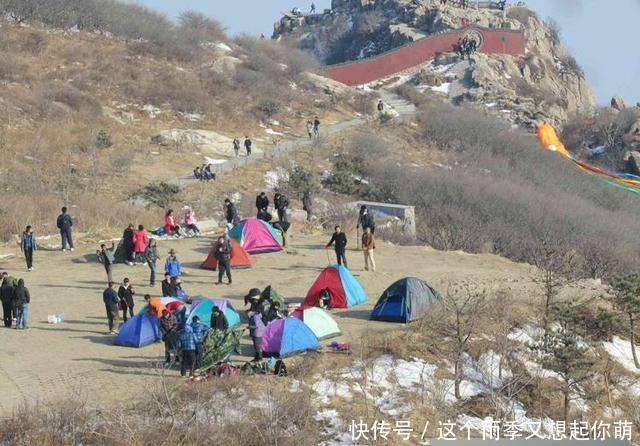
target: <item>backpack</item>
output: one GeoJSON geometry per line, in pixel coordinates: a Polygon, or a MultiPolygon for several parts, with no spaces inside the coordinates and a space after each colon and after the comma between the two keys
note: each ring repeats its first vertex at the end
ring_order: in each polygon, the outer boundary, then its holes
{"type": "Polygon", "coordinates": [[[282,377],[286,377],[287,375],[287,369],[285,363],[280,359],[278,359],[275,364],[274,371],[274,375],[277,376],[282,377]]]}

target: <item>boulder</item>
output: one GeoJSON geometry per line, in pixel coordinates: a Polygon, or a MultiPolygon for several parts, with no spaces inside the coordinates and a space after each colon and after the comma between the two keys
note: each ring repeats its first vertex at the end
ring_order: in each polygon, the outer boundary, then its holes
{"type": "Polygon", "coordinates": [[[625,102],[622,97],[618,96],[614,96],[611,100],[611,107],[616,110],[621,111],[627,108],[627,106],[625,102]]]}
{"type": "Polygon", "coordinates": [[[627,168],[629,172],[635,175],[640,175],[640,152],[636,151],[631,151],[628,155],[627,164],[627,168]]]}

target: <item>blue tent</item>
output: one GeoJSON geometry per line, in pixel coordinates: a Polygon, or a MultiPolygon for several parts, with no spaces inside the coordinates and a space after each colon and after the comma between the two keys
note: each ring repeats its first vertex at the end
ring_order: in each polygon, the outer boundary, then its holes
{"type": "Polygon", "coordinates": [[[398,280],[386,289],[376,304],[371,314],[370,320],[374,320],[394,322],[410,322],[421,318],[427,313],[432,304],[442,302],[442,298],[439,292],[426,282],[420,279],[409,277],[398,280]]]}
{"type": "Polygon", "coordinates": [[[121,326],[117,337],[114,344],[118,345],[136,347],[141,347],[161,340],[158,320],[155,316],[145,313],[137,315],[130,319],[121,326]]]}
{"type": "Polygon", "coordinates": [[[285,318],[272,321],[267,327],[261,339],[261,350],[265,356],[284,357],[312,349],[318,349],[320,345],[316,335],[300,320],[296,318],[285,318]]]}

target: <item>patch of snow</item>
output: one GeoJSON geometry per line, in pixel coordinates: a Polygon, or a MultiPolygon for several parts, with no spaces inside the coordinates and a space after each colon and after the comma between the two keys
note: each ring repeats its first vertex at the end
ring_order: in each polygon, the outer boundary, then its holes
{"type": "Polygon", "coordinates": [[[607,145],[602,145],[600,146],[586,149],[587,154],[590,156],[594,156],[601,155],[605,153],[607,149],[607,145]]]}
{"type": "Polygon", "coordinates": [[[289,387],[289,392],[293,393],[297,393],[301,391],[301,383],[299,380],[295,379],[293,379],[289,387]]]}
{"type": "Polygon", "coordinates": [[[275,120],[271,119],[273,120],[270,120],[270,124],[274,126],[279,126],[281,125],[279,121],[275,120]]]}
{"type": "Polygon", "coordinates": [[[495,107],[498,104],[494,102],[491,103],[489,103],[485,104],[486,107],[491,108],[495,107]]]}
{"type": "Polygon", "coordinates": [[[435,92],[442,93],[446,94],[447,96],[450,92],[452,83],[448,82],[444,83],[439,86],[431,86],[428,88],[435,92]]]}
{"type": "Polygon", "coordinates": [[[531,344],[537,341],[544,333],[543,329],[532,324],[527,324],[522,327],[514,329],[507,335],[508,339],[516,341],[525,344],[531,344]]]}
{"type": "Polygon", "coordinates": [[[324,446],[344,446],[352,444],[352,439],[350,434],[348,433],[343,421],[335,409],[325,409],[318,412],[314,418],[323,425],[325,435],[333,437],[331,438],[333,439],[320,442],[319,445],[324,446]]]}
{"type": "Polygon", "coordinates": [[[150,152],[151,155],[160,155],[160,152],[154,151],[150,152]]]}
{"type": "Polygon", "coordinates": [[[163,112],[158,108],[151,104],[147,104],[142,107],[142,110],[146,112],[148,114],[149,118],[154,119],[163,112]]]}
{"type": "Polygon", "coordinates": [[[232,50],[228,45],[222,42],[218,42],[214,44],[215,47],[225,52],[231,52],[232,50]]]}
{"type": "Polygon", "coordinates": [[[290,80],[289,85],[292,90],[297,90],[298,88],[297,84],[295,82],[291,81],[290,80]]]}
{"type": "Polygon", "coordinates": [[[265,131],[268,134],[278,136],[284,136],[284,134],[280,132],[274,131],[274,130],[270,128],[266,128],[265,131]]]}
{"type": "MultiPolygon", "coordinates": [[[[640,370],[635,367],[630,341],[624,340],[616,336],[614,336],[611,342],[602,342],[603,347],[611,357],[628,371],[635,373],[640,373],[640,370]]],[[[636,346],[636,352],[640,357],[640,351],[636,346]]]]}
{"type": "Polygon", "coordinates": [[[277,168],[276,170],[272,170],[265,172],[264,179],[267,191],[272,192],[279,187],[280,182],[288,182],[289,178],[288,172],[282,168],[277,168]]]}
{"type": "Polygon", "coordinates": [[[207,164],[211,164],[213,165],[218,164],[222,164],[226,162],[227,162],[227,160],[219,159],[214,159],[209,157],[205,157],[205,160],[207,164]]]}
{"type": "Polygon", "coordinates": [[[193,122],[198,122],[204,120],[205,116],[201,114],[197,113],[180,113],[181,116],[186,120],[193,122]]]}
{"type": "Polygon", "coordinates": [[[329,404],[331,397],[339,397],[349,401],[352,399],[351,389],[349,385],[343,382],[337,383],[326,378],[317,377],[312,387],[312,390],[319,395],[319,400],[324,404],[329,404]]]}

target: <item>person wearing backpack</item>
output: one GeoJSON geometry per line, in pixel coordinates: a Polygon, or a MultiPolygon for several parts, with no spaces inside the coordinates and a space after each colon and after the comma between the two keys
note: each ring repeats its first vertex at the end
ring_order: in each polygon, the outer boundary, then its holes
{"type": "Polygon", "coordinates": [[[67,213],[67,206],[61,208],[61,213],[58,217],[56,223],[61,235],[62,251],[66,251],[67,245],[71,251],[75,250],[74,249],[72,235],[73,220],[70,214],[67,213]]]}
{"type": "Polygon", "coordinates": [[[27,266],[27,271],[33,271],[33,253],[37,248],[36,240],[34,234],[33,234],[31,225],[27,225],[22,235],[21,244],[21,250],[24,254],[27,266]]]}
{"type": "Polygon", "coordinates": [[[115,244],[112,240],[112,244],[110,248],[105,247],[107,246],[103,242],[100,246],[100,250],[96,252],[99,262],[103,264],[107,275],[108,282],[113,282],[112,269],[115,262],[114,249],[115,251],[115,244]]]}

